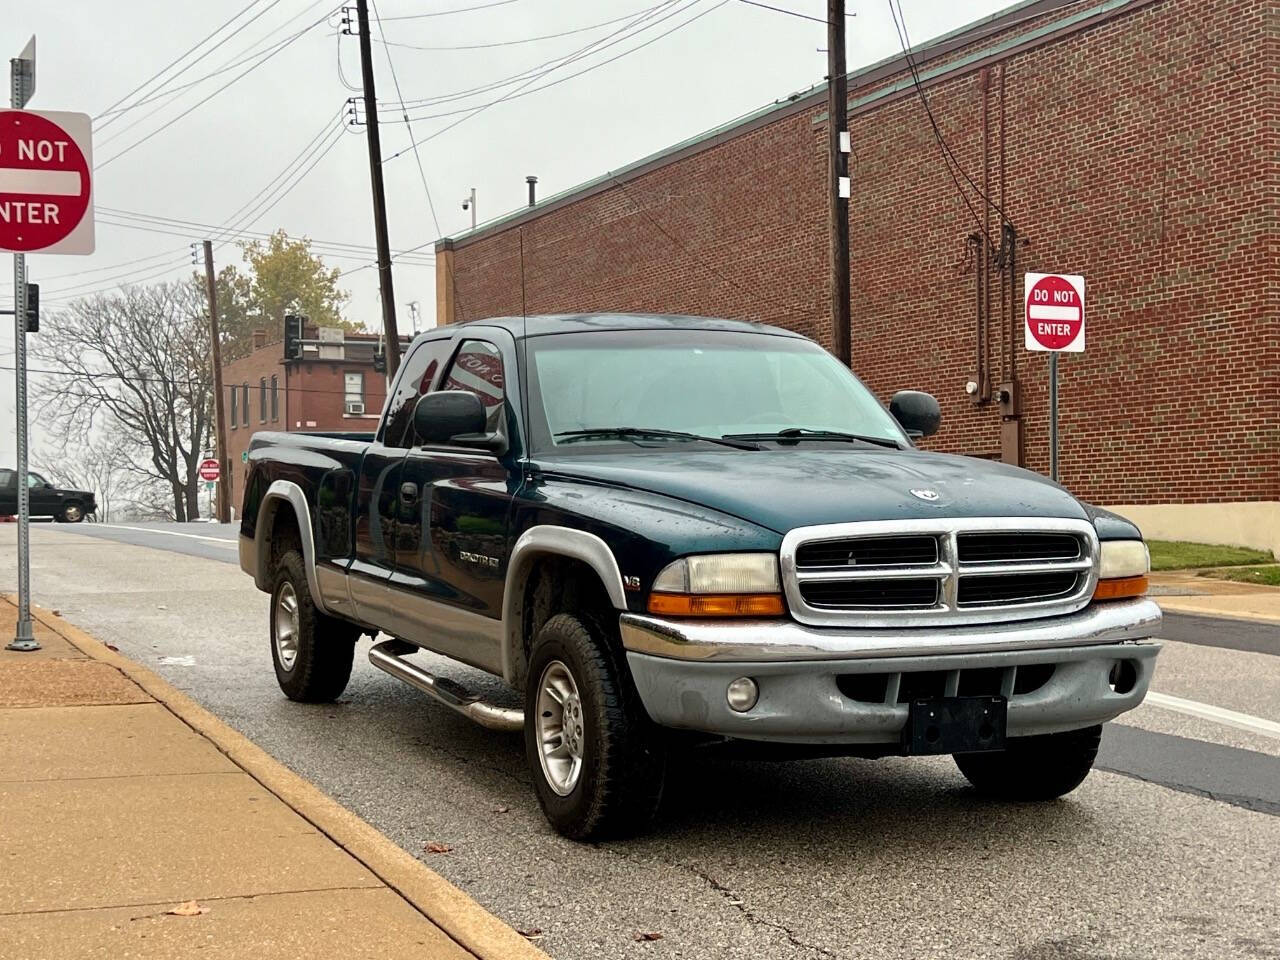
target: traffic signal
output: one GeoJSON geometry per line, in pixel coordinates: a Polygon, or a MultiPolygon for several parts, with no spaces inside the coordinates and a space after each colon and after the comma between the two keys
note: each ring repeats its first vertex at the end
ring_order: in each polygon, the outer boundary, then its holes
{"type": "Polygon", "coordinates": [[[27,333],[39,333],[39,284],[27,283],[26,312],[26,324],[25,328],[27,333]]]}
{"type": "Polygon", "coordinates": [[[301,343],[303,328],[303,317],[295,314],[289,314],[284,317],[284,360],[295,359],[301,357],[301,343]]]}
{"type": "Polygon", "coordinates": [[[387,369],[385,352],[380,351],[373,354],[373,368],[376,373],[385,373],[387,369]]]}

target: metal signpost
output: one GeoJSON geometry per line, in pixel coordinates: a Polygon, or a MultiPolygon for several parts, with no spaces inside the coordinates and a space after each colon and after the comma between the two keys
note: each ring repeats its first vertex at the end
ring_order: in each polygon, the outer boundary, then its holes
{"type": "Polygon", "coordinates": [[[1085,352],[1085,279],[1079,275],[1053,275],[1026,273],[1025,278],[1025,312],[1024,343],[1029,351],[1049,351],[1050,447],[1050,477],[1056,482],[1058,478],[1058,354],[1064,352],[1085,352]]]}
{"type": "Polygon", "coordinates": [[[18,525],[18,610],[15,634],[6,649],[24,651],[38,650],[30,614],[28,444],[26,346],[28,311],[25,252],[37,252],[82,255],[94,252],[91,179],[90,118],[80,113],[29,112],[23,109],[35,91],[35,37],[11,63],[11,111],[0,111],[0,250],[14,253],[14,350],[18,525]]]}

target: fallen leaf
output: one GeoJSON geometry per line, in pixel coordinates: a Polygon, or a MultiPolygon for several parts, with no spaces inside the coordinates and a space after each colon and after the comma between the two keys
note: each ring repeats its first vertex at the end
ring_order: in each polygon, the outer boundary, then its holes
{"type": "Polygon", "coordinates": [[[55,609],[52,611],[52,615],[60,617],[61,613],[59,609],[55,609]]]}
{"type": "Polygon", "coordinates": [[[493,812],[497,814],[504,814],[510,812],[510,807],[505,805],[501,805],[494,808],[493,812]]]}
{"type": "Polygon", "coordinates": [[[208,908],[201,907],[196,900],[190,900],[185,902],[174,908],[166,912],[169,915],[184,917],[192,917],[201,915],[208,912],[208,908]]]}
{"type": "Polygon", "coordinates": [[[636,932],[633,937],[636,942],[651,942],[663,939],[663,934],[659,932],[636,932]]]}
{"type": "Polygon", "coordinates": [[[517,932],[528,940],[533,941],[540,940],[543,936],[543,932],[540,928],[523,929],[517,929],[517,932]]]}
{"type": "Polygon", "coordinates": [[[424,847],[426,852],[434,854],[446,854],[452,851],[453,847],[447,844],[434,842],[429,842],[424,847]]]}
{"type": "Polygon", "coordinates": [[[156,608],[160,610],[166,610],[168,609],[166,605],[161,604],[156,606],[156,608]]]}
{"type": "Polygon", "coordinates": [[[108,643],[104,643],[104,646],[109,650],[114,652],[118,652],[119,648],[112,644],[108,643]]]}

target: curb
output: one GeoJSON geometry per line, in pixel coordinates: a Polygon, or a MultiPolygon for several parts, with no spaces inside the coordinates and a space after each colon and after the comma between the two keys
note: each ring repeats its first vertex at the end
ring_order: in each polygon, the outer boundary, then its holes
{"type": "MultiPolygon", "coordinates": [[[[237,766],[358,861],[462,947],[482,960],[551,960],[547,955],[480,905],[476,901],[389,840],[375,828],[274,759],[269,754],[147,668],[114,651],[84,631],[33,605],[31,616],[89,657],[114,666],[183,722],[210,741],[237,766]]],[[[11,595],[3,599],[13,604],[11,595]]]]}

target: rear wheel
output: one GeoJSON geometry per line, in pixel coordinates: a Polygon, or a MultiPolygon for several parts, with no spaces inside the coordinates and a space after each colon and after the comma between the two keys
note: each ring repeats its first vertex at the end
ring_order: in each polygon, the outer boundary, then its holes
{"type": "Polygon", "coordinates": [[[648,826],[660,802],[666,759],[654,728],[611,647],[605,628],[589,618],[560,613],[545,622],[533,646],[526,688],[525,750],[538,799],[550,824],[565,837],[584,841],[635,834],[648,826]]]}
{"type": "Polygon", "coordinates": [[[58,517],[62,522],[73,523],[77,523],[82,521],[84,517],[83,508],[78,502],[71,502],[64,505],[58,517]]]}
{"type": "Polygon", "coordinates": [[[1055,799],[1072,791],[1084,781],[1093,766],[1101,739],[1101,725],[1075,731],[1009,740],[1006,750],[953,755],[961,772],[980,793],[997,799],[1017,801],[1043,801],[1055,799]]]}
{"type": "Polygon", "coordinates": [[[316,607],[307,582],[304,562],[299,552],[291,549],[280,556],[275,568],[271,593],[270,626],[272,658],[278,683],[287,697],[300,702],[323,702],[335,700],[347,685],[353,665],[355,642],[359,635],[359,627],[322,614],[316,607]]]}

